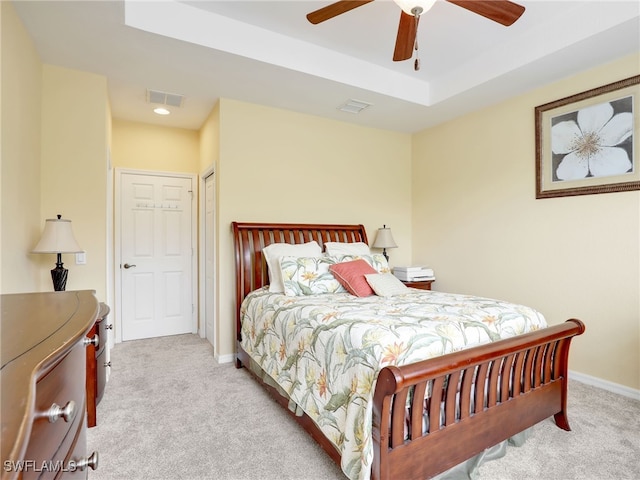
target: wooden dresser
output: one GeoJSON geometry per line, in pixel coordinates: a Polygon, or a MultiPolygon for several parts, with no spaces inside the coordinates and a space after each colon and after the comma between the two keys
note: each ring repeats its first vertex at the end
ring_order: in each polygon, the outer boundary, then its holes
{"type": "Polygon", "coordinates": [[[108,336],[106,331],[112,328],[112,324],[108,323],[106,319],[111,309],[105,303],[100,303],[98,316],[87,336],[86,360],[87,364],[86,386],[87,396],[87,417],[88,427],[93,427],[97,425],[97,405],[100,401],[104,392],[106,381],[106,374],[107,370],[110,366],[110,362],[106,362],[108,336]]]}
{"type": "Polygon", "coordinates": [[[17,479],[50,479],[87,478],[89,468],[97,468],[97,452],[88,457],[86,441],[86,335],[93,326],[99,311],[99,305],[93,291],[64,291],[43,293],[13,294],[0,296],[1,308],[1,349],[0,353],[1,415],[2,431],[1,435],[2,480],[17,479]]]}

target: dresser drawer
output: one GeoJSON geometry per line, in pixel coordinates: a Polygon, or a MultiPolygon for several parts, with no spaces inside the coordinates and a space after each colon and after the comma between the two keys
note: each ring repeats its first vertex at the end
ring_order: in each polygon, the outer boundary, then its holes
{"type": "Polygon", "coordinates": [[[47,469],[43,469],[37,480],[45,480],[77,478],[87,478],[87,468],[77,468],[77,462],[86,457],[86,428],[82,427],[86,420],[84,411],[78,413],[72,422],[70,430],[67,433],[59,448],[48,463],[53,468],[47,469]]]}
{"type": "Polygon", "coordinates": [[[86,356],[86,402],[88,427],[92,427],[96,425],[96,400],[97,392],[96,383],[97,367],[96,360],[97,352],[103,342],[102,335],[98,333],[98,323],[95,323],[87,335],[86,356]],[[95,344],[97,339],[97,345],[95,344]]]}
{"type": "Polygon", "coordinates": [[[112,327],[110,326],[109,319],[105,317],[100,320],[98,324],[98,332],[100,340],[98,350],[102,350],[106,347],[108,339],[108,329],[112,327]]]}
{"type": "MultiPolygon", "coordinates": [[[[88,479],[89,466],[85,465],[87,458],[86,433],[87,429],[83,428],[77,429],[73,428],[67,435],[59,451],[59,456],[65,468],[57,472],[51,476],[43,476],[38,480],[53,480],[88,479]],[[66,451],[66,457],[63,455],[66,451]]],[[[83,411],[83,415],[78,415],[81,419],[82,424],[87,421],[83,411]]]]}
{"type": "Polygon", "coordinates": [[[106,381],[107,361],[107,350],[105,349],[100,352],[100,353],[96,360],[97,364],[97,373],[96,371],[97,382],[96,405],[100,402],[105,389],[106,381]]]}
{"type": "Polygon", "coordinates": [[[106,304],[101,303],[99,313],[95,322],[87,336],[91,342],[87,345],[86,360],[87,363],[86,386],[87,397],[86,402],[88,427],[94,427],[97,423],[97,411],[96,406],[100,402],[106,382],[106,368],[105,364],[107,355],[108,331],[113,326],[106,321],[110,310],[106,304]]]}
{"type": "MultiPolygon", "coordinates": [[[[86,366],[85,347],[80,341],[58,362],[51,367],[36,383],[35,408],[35,416],[25,458],[35,460],[37,464],[44,461],[64,460],[65,451],[61,447],[68,435],[74,436],[77,431],[81,429],[85,416],[85,390],[84,379],[86,366]],[[51,423],[48,415],[54,403],[62,408],[66,407],[71,400],[75,403],[72,416],[66,421],[61,416],[51,423]]],[[[25,478],[32,478],[25,474],[25,478]]]]}

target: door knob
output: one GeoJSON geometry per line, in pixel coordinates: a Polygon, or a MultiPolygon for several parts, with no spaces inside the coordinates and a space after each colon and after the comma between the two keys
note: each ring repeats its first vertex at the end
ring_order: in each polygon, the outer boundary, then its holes
{"type": "Polygon", "coordinates": [[[136,267],[136,265],[135,264],[131,264],[125,263],[124,266],[125,269],[130,269],[128,268],[136,267]]]}

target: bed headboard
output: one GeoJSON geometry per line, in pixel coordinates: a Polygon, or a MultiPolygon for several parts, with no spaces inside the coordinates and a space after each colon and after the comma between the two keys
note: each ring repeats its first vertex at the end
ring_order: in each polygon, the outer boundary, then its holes
{"type": "Polygon", "coordinates": [[[243,300],[248,293],[269,283],[267,264],[262,253],[263,248],[273,243],[287,243],[296,244],[309,242],[315,240],[322,246],[329,241],[354,243],[359,242],[367,243],[366,231],[363,225],[300,224],[264,223],[248,223],[232,222],[235,248],[236,288],[236,329],[238,341],[240,338],[240,307],[243,300]]]}

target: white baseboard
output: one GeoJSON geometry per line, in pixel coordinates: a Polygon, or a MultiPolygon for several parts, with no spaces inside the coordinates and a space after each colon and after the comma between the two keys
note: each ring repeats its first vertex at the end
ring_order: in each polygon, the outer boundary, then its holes
{"type": "Polygon", "coordinates": [[[233,354],[226,354],[224,355],[214,355],[214,357],[218,364],[222,364],[234,362],[237,355],[233,354]]]}
{"type": "Polygon", "coordinates": [[[640,400],[640,390],[635,389],[628,387],[595,377],[577,372],[569,370],[569,379],[574,380],[606,390],[627,397],[637,400],[640,400]]]}

